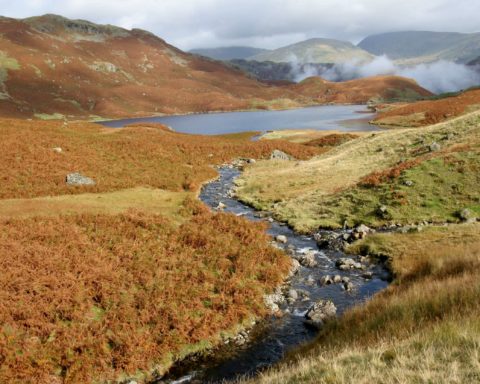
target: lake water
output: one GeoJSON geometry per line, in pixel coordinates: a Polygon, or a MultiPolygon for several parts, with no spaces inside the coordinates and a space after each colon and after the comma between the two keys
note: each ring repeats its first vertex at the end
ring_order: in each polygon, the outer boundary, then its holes
{"type": "Polygon", "coordinates": [[[370,131],[379,129],[367,123],[375,116],[363,105],[351,105],[347,106],[321,106],[290,110],[278,111],[230,112],[157,117],[152,117],[129,119],[101,122],[103,126],[118,128],[132,123],[155,122],[169,126],[178,132],[193,134],[215,135],[251,131],[258,131],[263,132],[271,130],[300,129],[329,130],[354,131],[368,130],[370,131]]]}

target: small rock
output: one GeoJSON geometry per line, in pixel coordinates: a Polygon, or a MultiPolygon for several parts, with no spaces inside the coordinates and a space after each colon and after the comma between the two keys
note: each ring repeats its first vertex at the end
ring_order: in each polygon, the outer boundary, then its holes
{"type": "Polygon", "coordinates": [[[353,290],[354,288],[354,286],[352,282],[346,282],[346,284],[345,282],[343,286],[345,290],[345,291],[349,292],[353,290]]]}
{"type": "Polygon", "coordinates": [[[430,144],[428,148],[430,152],[437,152],[441,150],[441,145],[436,142],[434,142],[430,144]]]}
{"type": "Polygon", "coordinates": [[[336,263],[337,268],[345,270],[354,268],[356,263],[353,259],[349,258],[341,258],[337,260],[336,263]]]}
{"type": "Polygon", "coordinates": [[[274,221],[274,219],[270,217],[266,220],[270,223],[273,223],[274,221]]]}
{"type": "Polygon", "coordinates": [[[461,220],[466,222],[471,220],[475,218],[473,213],[470,209],[466,208],[459,212],[458,216],[461,220]]]}
{"type": "Polygon", "coordinates": [[[292,301],[294,301],[298,300],[299,296],[297,291],[294,289],[290,289],[288,293],[288,299],[292,301]]]}
{"type": "Polygon", "coordinates": [[[333,281],[336,285],[337,284],[342,282],[342,277],[339,275],[335,275],[333,279],[333,281]]]}
{"type": "Polygon", "coordinates": [[[414,182],[410,180],[407,180],[403,183],[407,186],[410,187],[414,185],[414,182]]]}
{"type": "Polygon", "coordinates": [[[63,152],[62,148],[58,147],[56,147],[52,148],[53,151],[57,153],[61,153],[63,152]]]}
{"type": "Polygon", "coordinates": [[[287,242],[288,241],[286,236],[284,235],[277,235],[275,238],[275,240],[279,243],[281,243],[286,244],[287,242]]]}
{"type": "Polygon", "coordinates": [[[275,149],[272,153],[270,157],[271,160],[291,160],[291,157],[287,154],[282,151],[275,149]]]}
{"type": "Polygon", "coordinates": [[[249,164],[255,164],[256,162],[256,160],[252,158],[250,159],[248,159],[247,162],[249,164]]]}
{"type": "Polygon", "coordinates": [[[325,322],[335,317],[337,309],[331,300],[320,300],[311,306],[308,310],[305,316],[305,323],[312,326],[316,328],[321,328],[325,322]]]}
{"type": "Polygon", "coordinates": [[[334,281],[330,275],[325,275],[320,278],[320,283],[322,286],[329,285],[333,284],[334,282],[334,281]]]}
{"type": "Polygon", "coordinates": [[[291,277],[298,273],[299,269],[300,269],[301,265],[299,261],[295,259],[292,259],[292,266],[290,272],[290,277],[291,277]]]}
{"type": "Polygon", "coordinates": [[[307,251],[305,254],[300,256],[300,264],[305,267],[312,268],[318,265],[315,259],[315,253],[312,251],[307,251]]]}
{"type": "Polygon", "coordinates": [[[94,180],[88,177],[84,176],[79,173],[71,173],[66,176],[66,182],[68,185],[75,186],[90,185],[94,185],[96,184],[94,180]]]}
{"type": "Polygon", "coordinates": [[[346,283],[350,282],[350,278],[346,276],[345,276],[341,278],[341,282],[345,284],[346,283]]]}
{"type": "Polygon", "coordinates": [[[369,271],[365,272],[362,275],[363,278],[368,280],[372,279],[373,276],[373,272],[369,271]]]}
{"type": "Polygon", "coordinates": [[[218,206],[215,208],[218,210],[223,210],[227,207],[226,206],[224,203],[220,202],[219,202],[218,206]]]}

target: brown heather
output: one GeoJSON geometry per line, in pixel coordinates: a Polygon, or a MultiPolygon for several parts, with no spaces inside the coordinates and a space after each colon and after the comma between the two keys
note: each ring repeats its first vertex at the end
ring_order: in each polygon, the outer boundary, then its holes
{"type": "Polygon", "coordinates": [[[94,124],[82,123],[70,123],[66,127],[60,122],[29,122],[18,120],[0,120],[0,135],[2,139],[0,143],[0,198],[13,198],[111,191],[141,186],[146,186],[174,191],[187,190],[196,191],[202,183],[216,176],[216,171],[212,168],[212,164],[220,164],[239,156],[258,158],[269,156],[273,149],[280,149],[300,159],[305,159],[318,153],[318,149],[284,141],[269,141],[251,142],[246,135],[236,135],[231,138],[227,136],[215,137],[182,134],[171,132],[160,125],[136,126],[120,129],[106,129],[94,124]],[[72,172],[79,172],[96,180],[97,185],[92,187],[73,188],[66,185],[65,176],[72,172]],[[60,146],[64,151],[58,154],[51,149],[60,146]]]}
{"type": "Polygon", "coordinates": [[[281,282],[289,268],[289,258],[271,247],[263,226],[231,215],[212,213],[190,197],[202,183],[217,176],[213,166],[237,157],[267,157],[276,147],[303,160],[318,152],[315,148],[281,141],[251,142],[248,134],[214,137],[177,134],[158,125],[138,126],[115,130],[85,123],[39,122],[0,119],[0,198],[15,198],[5,201],[11,214],[0,215],[0,383],[74,383],[107,382],[149,372],[155,368],[162,371],[176,358],[218,342],[220,332],[231,330],[250,318],[265,315],[263,295],[281,282]],[[76,171],[95,179],[97,186],[72,188],[65,186],[65,174],[76,171]],[[102,206],[121,202],[123,209],[105,207],[96,213],[95,195],[102,206]],[[164,199],[153,211],[150,199],[164,199]],[[27,218],[16,214],[16,204],[19,212],[31,209],[27,218]],[[59,198],[28,199],[49,194],[59,198]],[[62,153],[53,152],[53,147],[62,147],[62,153]],[[130,202],[137,210],[127,210],[130,202]],[[74,193],[79,200],[70,199],[74,193]]]}

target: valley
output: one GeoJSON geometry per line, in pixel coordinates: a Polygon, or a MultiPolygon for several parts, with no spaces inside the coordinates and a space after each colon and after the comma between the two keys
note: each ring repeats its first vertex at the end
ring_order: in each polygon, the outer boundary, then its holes
{"type": "MultiPolygon", "coordinates": [[[[449,87],[450,76],[466,74],[475,83],[478,33],[400,32],[372,35],[357,44],[337,39],[311,38],[275,49],[252,48],[239,39],[231,46],[183,51],[147,30],[130,27],[124,19],[120,27],[50,14],[24,18],[0,17],[0,382],[48,384],[105,383],[127,384],[234,383],[463,383],[480,381],[479,301],[480,243],[480,92],[476,86],[444,93],[434,93],[411,78],[390,73],[329,80],[317,74],[352,68],[360,74],[387,54],[396,66],[415,65],[430,71],[438,60],[452,60],[450,68],[468,72],[444,74],[449,87]]],[[[209,41],[200,28],[194,38],[209,41]]]]}

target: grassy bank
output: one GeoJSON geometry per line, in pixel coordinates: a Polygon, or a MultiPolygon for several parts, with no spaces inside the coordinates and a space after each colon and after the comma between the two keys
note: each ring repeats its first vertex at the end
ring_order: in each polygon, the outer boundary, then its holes
{"type": "Polygon", "coordinates": [[[480,225],[476,223],[444,227],[430,227],[421,233],[401,234],[377,234],[355,243],[349,251],[379,255],[388,255],[395,278],[393,284],[364,305],[348,312],[341,318],[327,325],[320,333],[317,340],[274,370],[264,374],[252,382],[261,383],[416,383],[464,383],[480,381],[480,308],[479,304],[480,290],[480,225]]]}
{"type": "Polygon", "coordinates": [[[110,382],[129,377],[142,378],[153,372],[163,372],[174,360],[194,351],[205,349],[220,341],[220,334],[256,317],[266,315],[262,297],[282,281],[290,266],[290,261],[284,254],[271,247],[263,226],[232,215],[212,213],[194,200],[200,184],[217,175],[213,166],[238,157],[268,157],[272,150],[278,148],[303,159],[318,153],[318,149],[284,141],[252,143],[248,134],[217,137],[206,137],[174,133],[159,125],[134,126],[122,129],[107,129],[89,123],[34,122],[15,120],[0,120],[0,211],[0,382],[17,383],[65,383],[110,382]],[[96,186],[66,186],[65,176],[74,171],[95,179],[96,186]]]}
{"type": "Polygon", "coordinates": [[[244,201],[260,209],[270,210],[280,219],[287,222],[299,231],[308,232],[319,227],[341,227],[345,221],[351,225],[361,222],[378,225],[394,222],[406,223],[419,220],[453,221],[459,209],[468,208],[479,212],[479,183],[478,160],[480,144],[480,114],[473,113],[467,116],[448,122],[421,129],[407,129],[374,133],[349,141],[322,155],[307,161],[264,161],[248,168],[238,183],[238,195],[244,201]],[[387,214],[378,215],[378,208],[386,206],[387,214]]]}

